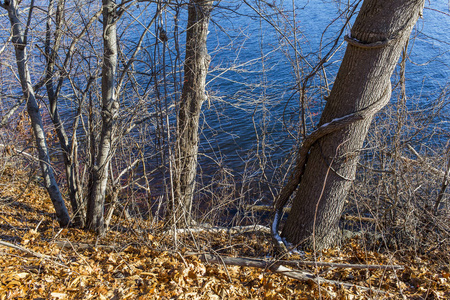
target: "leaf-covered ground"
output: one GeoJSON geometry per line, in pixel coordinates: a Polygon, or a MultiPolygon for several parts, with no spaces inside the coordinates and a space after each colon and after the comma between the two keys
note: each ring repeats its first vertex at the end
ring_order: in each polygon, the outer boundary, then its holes
{"type": "MultiPolygon", "coordinates": [[[[75,228],[60,229],[55,219],[51,203],[44,190],[37,183],[29,181],[26,175],[7,167],[1,174],[0,193],[0,299],[257,299],[427,299],[450,299],[449,251],[438,247],[423,254],[414,251],[384,250],[380,253],[367,250],[359,240],[352,240],[340,249],[333,249],[316,254],[306,253],[301,259],[312,261],[367,264],[402,265],[404,270],[377,270],[322,267],[313,268],[303,267],[309,272],[325,278],[381,290],[386,293],[365,292],[355,288],[345,288],[326,283],[317,284],[312,281],[299,281],[262,269],[234,266],[226,266],[202,262],[197,255],[190,254],[206,252],[228,256],[270,258],[273,254],[269,236],[262,233],[232,234],[203,233],[177,236],[176,246],[173,235],[156,228],[154,223],[140,220],[126,221],[116,218],[112,227],[105,237],[97,239],[94,234],[75,228]]],[[[300,259],[294,256],[288,259],[300,259]]]]}

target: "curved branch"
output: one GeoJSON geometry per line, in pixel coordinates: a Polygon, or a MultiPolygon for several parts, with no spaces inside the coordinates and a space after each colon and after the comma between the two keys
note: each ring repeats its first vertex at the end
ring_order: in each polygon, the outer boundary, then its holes
{"type": "Polygon", "coordinates": [[[359,121],[371,116],[374,114],[387,104],[390,98],[391,90],[390,80],[389,83],[381,97],[375,102],[366,108],[339,118],[334,119],[328,123],[323,124],[310,134],[306,138],[303,142],[298,154],[296,166],[288,182],[283,188],[274,203],[275,215],[271,228],[273,238],[277,243],[277,247],[281,247],[281,250],[285,251],[286,249],[279,243],[283,243],[281,238],[278,233],[278,227],[282,211],[287,202],[298,186],[304,173],[309,151],[314,144],[321,138],[332,133],[342,129],[347,126],[357,121],[359,121]]]}
{"type": "Polygon", "coordinates": [[[345,35],[347,36],[344,36],[344,40],[349,44],[356,47],[364,49],[374,49],[383,47],[388,45],[390,41],[394,40],[392,39],[386,39],[381,41],[377,41],[372,43],[365,43],[354,38],[349,35],[345,35]]]}

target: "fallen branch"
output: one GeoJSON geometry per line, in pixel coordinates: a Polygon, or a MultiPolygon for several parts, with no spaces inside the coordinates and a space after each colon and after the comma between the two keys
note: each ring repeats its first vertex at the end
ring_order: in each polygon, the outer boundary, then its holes
{"type": "Polygon", "coordinates": [[[63,249],[79,249],[84,250],[98,248],[106,249],[111,250],[117,249],[117,246],[106,245],[102,245],[98,244],[99,245],[84,243],[73,242],[65,241],[54,241],[54,244],[63,249]]]}
{"type": "Polygon", "coordinates": [[[42,254],[26,248],[10,243],[2,241],[0,241],[0,245],[15,249],[21,251],[25,252],[39,258],[44,259],[53,263],[57,265],[65,268],[69,268],[67,265],[56,262],[56,260],[57,258],[43,254],[42,254]]]}
{"type": "MultiPolygon", "coordinates": [[[[207,232],[210,233],[224,233],[233,235],[236,234],[241,234],[251,232],[261,232],[265,233],[270,234],[270,230],[268,227],[260,225],[250,225],[246,226],[224,227],[217,227],[219,226],[212,227],[202,226],[187,228],[182,228],[176,229],[176,234],[195,233],[207,232]]],[[[165,232],[166,233],[173,233],[173,229],[165,232]]]]}
{"type": "Polygon", "coordinates": [[[349,215],[344,215],[343,217],[342,215],[342,219],[350,221],[360,221],[364,222],[377,223],[377,220],[375,218],[365,217],[349,215]]]}
{"type": "MultiPolygon", "coordinates": [[[[273,212],[273,206],[267,205],[247,205],[246,208],[248,210],[260,211],[264,211],[273,212]]],[[[283,207],[283,212],[288,213],[290,212],[291,208],[292,207],[283,207]]]]}
{"type": "Polygon", "coordinates": [[[347,264],[343,263],[321,262],[308,261],[294,260],[289,260],[291,261],[284,260],[280,260],[279,263],[285,265],[296,267],[302,266],[325,267],[342,268],[361,269],[365,269],[372,270],[376,269],[391,270],[403,270],[405,266],[397,265],[380,265],[358,264],[347,264]]]}
{"type": "Polygon", "coordinates": [[[282,265],[285,262],[278,261],[274,262],[248,258],[230,257],[214,255],[206,253],[201,254],[191,253],[186,253],[189,255],[199,255],[199,258],[202,262],[209,263],[227,265],[234,265],[238,266],[258,268],[271,271],[275,273],[284,275],[288,277],[302,281],[307,281],[311,280],[317,284],[325,283],[334,284],[339,286],[343,286],[347,288],[357,288],[364,291],[369,291],[386,294],[386,292],[376,289],[366,287],[344,282],[326,279],[305,271],[290,269],[282,265]]]}

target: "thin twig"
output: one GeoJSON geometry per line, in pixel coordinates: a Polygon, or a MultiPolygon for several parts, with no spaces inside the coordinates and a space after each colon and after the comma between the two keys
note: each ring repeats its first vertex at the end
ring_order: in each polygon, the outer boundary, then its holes
{"type": "Polygon", "coordinates": [[[57,258],[43,254],[39,253],[29,249],[10,243],[2,241],[0,241],[0,245],[1,245],[18,250],[22,251],[37,257],[40,258],[44,259],[53,263],[57,265],[65,268],[69,268],[67,265],[56,262],[57,258]]]}

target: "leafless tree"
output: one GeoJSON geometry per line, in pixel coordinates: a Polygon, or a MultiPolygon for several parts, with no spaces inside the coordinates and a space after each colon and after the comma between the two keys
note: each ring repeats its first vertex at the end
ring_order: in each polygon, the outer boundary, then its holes
{"type": "Polygon", "coordinates": [[[177,139],[175,147],[175,160],[173,186],[174,193],[169,205],[167,216],[168,223],[180,226],[186,226],[191,224],[191,209],[195,186],[197,170],[197,160],[199,139],[198,134],[199,120],[202,104],[207,98],[205,91],[205,82],[209,67],[210,59],[206,45],[210,15],[212,9],[213,1],[207,0],[192,0],[189,2],[187,27],[186,36],[186,53],[184,65],[184,77],[182,93],[179,109],[177,128],[177,139]]]}
{"type": "Polygon", "coordinates": [[[101,113],[102,119],[102,128],[100,137],[98,155],[92,171],[92,182],[90,182],[86,223],[87,228],[96,231],[99,235],[104,234],[105,230],[104,221],[104,205],[106,190],[109,174],[108,175],[110,161],[114,151],[114,143],[116,131],[116,121],[118,116],[119,104],[116,93],[117,45],[117,8],[114,0],[103,0],[103,37],[102,92],[102,109],[101,113]]]}
{"type": "MultiPolygon", "coordinates": [[[[77,147],[76,130],[71,139],[67,134],[58,109],[58,98],[62,85],[62,77],[57,80],[56,69],[56,62],[64,33],[63,28],[64,24],[65,0],[57,0],[55,16],[53,15],[55,2],[54,0],[50,0],[48,4],[45,45],[45,56],[46,60],[45,79],[45,86],[49,103],[49,112],[57,134],[62,152],[64,162],[68,192],[73,214],[74,223],[84,227],[85,215],[85,208],[82,198],[80,182],[77,179],[77,162],[75,161],[77,156],[77,147]],[[52,23],[53,17],[55,20],[55,28],[53,33],[52,29],[52,23]],[[54,40],[52,42],[52,36],[54,36],[54,40]],[[55,81],[58,82],[55,87],[55,81]]],[[[74,128],[76,128],[79,119],[78,116],[75,120],[74,128]]],[[[70,58],[70,50],[66,57],[70,58]]]]}
{"type": "Polygon", "coordinates": [[[277,200],[276,207],[279,213],[290,194],[298,187],[292,208],[282,233],[288,242],[310,248],[320,249],[332,246],[338,241],[339,233],[338,223],[343,209],[344,201],[355,175],[359,150],[361,149],[373,116],[379,110],[389,101],[391,92],[390,78],[404,46],[416,21],[422,12],[424,1],[376,1],[366,0],[363,4],[350,34],[344,38],[349,44],[317,129],[305,138],[299,152],[296,169],[290,182],[277,200]],[[286,193],[286,189],[291,191],[286,193]]]}
{"type": "MultiPolygon", "coordinates": [[[[36,144],[38,150],[41,168],[43,174],[44,182],[46,188],[55,208],[56,214],[59,222],[61,226],[67,226],[70,222],[70,218],[58,185],[56,181],[50,161],[46,139],[39,107],[35,94],[34,87],[32,86],[30,73],[28,67],[27,42],[27,36],[28,28],[23,29],[18,9],[18,1],[13,0],[4,2],[1,7],[7,10],[11,26],[12,36],[11,40],[15,49],[16,60],[22,91],[26,100],[28,114],[31,120],[32,127],[36,144]]],[[[27,24],[29,24],[32,14],[32,7],[31,7],[27,24]]]]}

